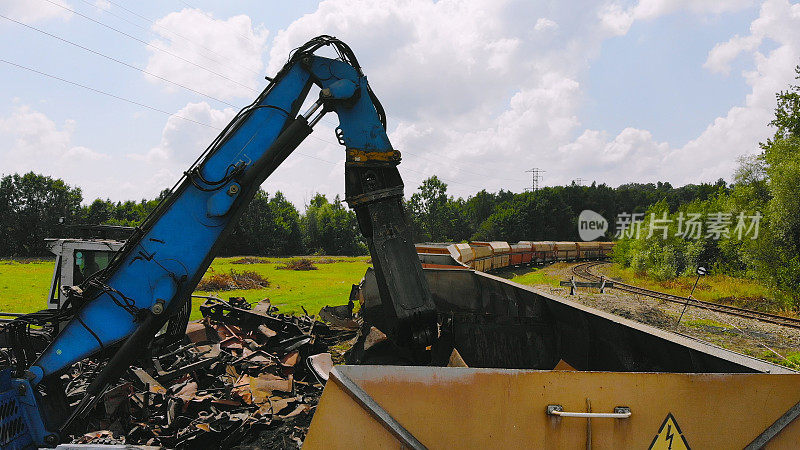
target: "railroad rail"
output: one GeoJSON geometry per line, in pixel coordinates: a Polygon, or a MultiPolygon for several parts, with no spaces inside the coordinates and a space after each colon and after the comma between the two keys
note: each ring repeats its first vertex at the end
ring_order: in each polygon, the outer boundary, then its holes
{"type": "MultiPolygon", "coordinates": [[[[756,320],[798,329],[800,329],[800,319],[788,317],[726,305],[708,302],[692,298],[679,296],[652,290],[624,283],[614,280],[613,288],[628,292],[672,302],[682,304],[687,304],[697,306],[706,309],[727,314],[756,320]]],[[[606,261],[590,261],[577,264],[572,269],[572,273],[578,277],[593,281],[599,281],[603,278],[591,272],[591,268],[604,264],[610,263],[606,261]]]]}

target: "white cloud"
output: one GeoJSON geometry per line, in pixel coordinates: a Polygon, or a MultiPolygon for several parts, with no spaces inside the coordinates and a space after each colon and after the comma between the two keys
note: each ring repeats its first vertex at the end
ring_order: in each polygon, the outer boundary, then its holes
{"type": "Polygon", "coordinates": [[[615,3],[611,3],[602,8],[598,13],[598,17],[604,29],[612,35],[625,35],[632,25],[635,19],[633,10],[627,9],[615,3]]]}
{"type": "Polygon", "coordinates": [[[150,170],[151,174],[143,179],[145,185],[140,187],[150,193],[156,193],[165,188],[173,185],[197,158],[208,146],[235,114],[234,110],[230,108],[219,110],[213,109],[206,101],[188,104],[167,119],[158,145],[141,154],[128,154],[128,159],[143,170],[150,170]],[[202,126],[195,122],[206,124],[212,127],[202,126]]]}
{"type": "Polygon", "coordinates": [[[743,105],[732,107],[725,116],[717,118],[700,136],[675,153],[670,162],[687,165],[693,163],[709,177],[727,177],[732,173],[737,155],[758,152],[757,143],[769,137],[774,131],[765,126],[772,119],[775,106],[775,93],[786,88],[794,79],[794,68],[800,60],[800,4],[791,4],[785,0],[767,0],[762,4],[758,18],[751,23],[751,35],[743,37],[735,36],[724,44],[715,47],[705,65],[708,69],[725,72],[731,59],[741,53],[748,53],[756,68],[743,74],[751,89],[743,105]],[[758,46],[763,40],[769,40],[777,46],[767,54],[760,53],[758,46]],[[726,51],[725,44],[730,44],[726,51]]]}
{"type": "Polygon", "coordinates": [[[102,175],[102,168],[110,163],[111,159],[110,155],[73,143],[73,136],[76,124],[73,120],[66,120],[60,126],[44,114],[26,105],[19,105],[8,115],[0,118],[0,158],[3,162],[2,171],[6,174],[32,171],[43,174],[62,178],[73,185],[81,187],[85,190],[101,196],[100,182],[98,174],[102,175]]]}
{"type": "MultiPolygon", "coordinates": [[[[649,131],[627,127],[615,136],[606,131],[581,129],[579,113],[585,100],[579,80],[583,79],[604,38],[625,34],[636,20],[651,20],[672,13],[715,15],[748,7],[752,1],[735,0],[731,2],[643,0],[628,8],[615,3],[549,8],[513,1],[494,2],[479,0],[469,2],[412,0],[390,4],[361,0],[357,3],[325,0],[314,13],[302,17],[275,35],[267,71],[274,74],[285,62],[288,52],[323,30],[351,44],[389,115],[392,143],[405,154],[401,170],[409,188],[415,188],[419,180],[434,173],[451,181],[450,187],[456,195],[468,195],[478,188],[522,190],[528,183],[524,170],[534,166],[547,169],[547,183],[567,183],[578,176],[615,184],[636,181],[668,180],[676,183],[701,182],[731,175],[737,155],[757,149],[757,143],[770,133],[766,126],[774,104],[774,92],[786,86],[793,64],[784,56],[770,64],[765,61],[747,79],[754,91],[743,103],[716,120],[698,137],[679,149],[655,140],[649,131]],[[542,44],[542,37],[530,31],[556,28],[566,39],[542,44]],[[782,73],[770,76],[772,65],[782,73]]],[[[757,39],[746,37],[736,43],[743,49],[719,49],[705,67],[722,72],[735,55],[757,48],[757,39]]],[[[753,28],[775,29],[785,40],[793,24],[762,23],[755,21],[753,28]]],[[[769,16],[787,16],[788,6],[769,16]]],[[[777,59],[779,52],[764,59],[777,59]]]]}
{"type": "Polygon", "coordinates": [[[545,31],[554,30],[558,28],[558,24],[555,22],[547,18],[539,18],[536,22],[534,26],[534,31],[545,31]]]}
{"type": "Polygon", "coordinates": [[[649,131],[630,128],[626,128],[611,140],[606,132],[591,130],[587,130],[573,142],[560,147],[559,152],[567,159],[574,160],[574,168],[585,171],[614,171],[622,166],[626,167],[614,182],[620,183],[633,179],[652,176],[652,169],[660,164],[668,154],[669,146],[665,143],[656,143],[649,131]]]}
{"type": "Polygon", "coordinates": [[[107,158],[107,156],[84,147],[73,145],[72,140],[75,125],[74,121],[68,120],[60,127],[44,114],[27,106],[23,105],[17,107],[8,117],[0,117],[0,131],[6,138],[2,140],[7,144],[0,151],[3,155],[3,159],[10,167],[11,171],[30,170],[24,167],[26,161],[35,160],[45,165],[49,165],[69,163],[78,163],[107,158]]]}
{"type": "Polygon", "coordinates": [[[275,73],[285,62],[289,51],[324,30],[351,45],[388,113],[392,143],[404,156],[401,168],[409,194],[427,175],[437,174],[451,182],[450,187],[455,195],[467,195],[481,188],[522,190],[529,182],[523,171],[532,166],[568,167],[569,161],[556,150],[571,141],[580,132],[578,114],[583,100],[579,80],[607,34],[597,21],[597,10],[583,5],[560,4],[555,7],[521,1],[439,1],[417,0],[391,3],[362,0],[355,2],[325,0],[316,11],[299,19],[276,35],[271,49],[268,73],[275,73]],[[556,26],[565,39],[543,41],[556,26]]]}
{"type": "Polygon", "coordinates": [[[73,13],[57,5],[71,9],[71,5],[63,0],[53,0],[53,3],[41,1],[19,0],[5,0],[0,3],[0,13],[10,17],[24,22],[29,23],[54,19],[61,19],[65,20],[70,18],[73,13]]]}
{"type": "MultiPolygon", "coordinates": [[[[163,129],[159,143],[145,152],[128,154],[125,163],[132,174],[145,174],[134,178],[140,180],[135,184],[126,181],[119,189],[146,192],[151,198],[165,188],[174,184],[236,114],[232,107],[221,110],[215,109],[205,102],[188,104],[169,117],[163,129]],[[214,128],[201,126],[191,121],[208,124],[214,128]]],[[[299,207],[317,191],[328,193],[343,193],[344,163],[344,151],[335,141],[333,128],[323,122],[318,124],[313,133],[299,149],[285,161],[273,175],[264,183],[263,188],[272,193],[281,189],[287,197],[299,207]]]]}
{"type": "Polygon", "coordinates": [[[72,161],[81,161],[86,162],[101,161],[110,159],[109,155],[96,152],[86,147],[80,146],[72,146],[64,153],[64,157],[72,161]]]}
{"type": "Polygon", "coordinates": [[[710,52],[704,66],[712,72],[726,74],[730,72],[730,65],[733,60],[743,53],[749,53],[756,58],[759,54],[758,49],[764,40],[769,39],[781,45],[786,49],[792,48],[797,50],[797,45],[800,40],[800,4],[791,4],[786,1],[765,1],[762,5],[759,17],[751,23],[749,35],[743,36],[736,35],[727,41],[716,45],[710,52]]]}
{"type": "Polygon", "coordinates": [[[703,67],[715,73],[729,74],[731,62],[743,52],[751,51],[757,48],[761,42],[761,38],[753,35],[742,37],[736,35],[729,40],[725,42],[717,44],[709,53],[708,57],[703,67]]]}
{"type": "MultiPolygon", "coordinates": [[[[226,100],[238,97],[254,97],[263,85],[263,58],[266,50],[267,30],[259,26],[254,26],[247,15],[238,15],[225,20],[216,19],[199,9],[184,9],[179,12],[171,13],[155,22],[152,30],[163,38],[151,41],[151,45],[167,52],[148,47],[150,54],[146,70],[167,79],[193,88],[205,94],[226,100]]],[[[145,76],[150,82],[164,83],[155,77],[145,76]]],[[[164,84],[166,90],[175,90],[174,85],[164,84]]]]}
{"type": "Polygon", "coordinates": [[[509,1],[479,0],[468,2],[444,1],[435,3],[422,0],[403,2],[380,2],[364,0],[353,2],[328,0],[321,2],[316,12],[302,17],[277,34],[272,45],[267,73],[274,74],[282,67],[292,49],[324,31],[338,37],[353,47],[376,92],[391,111],[393,117],[435,117],[444,114],[449,115],[477,107],[489,97],[493,101],[508,94],[504,84],[515,85],[531,74],[516,64],[529,62],[527,58],[522,58],[519,37],[510,35],[501,16],[509,1]]]}
{"type": "Polygon", "coordinates": [[[740,10],[756,4],[756,0],[726,0],[722,1],[718,0],[640,0],[633,10],[636,19],[652,19],[664,15],[684,10],[697,14],[718,14],[740,10]]]}
{"type": "Polygon", "coordinates": [[[96,198],[111,198],[117,200],[153,198],[162,190],[172,186],[195,159],[202,153],[219,131],[178,118],[179,116],[223,128],[234,114],[233,109],[215,110],[205,102],[188,104],[167,120],[159,145],[142,154],[117,155],[101,152],[75,142],[74,134],[77,124],[70,119],[58,124],[41,112],[24,105],[19,106],[8,116],[0,118],[0,159],[3,163],[2,170],[7,173],[31,171],[64,179],[68,183],[82,188],[85,202],[89,202],[96,198]]]}
{"type": "Polygon", "coordinates": [[[598,16],[604,28],[612,35],[625,35],[636,20],[649,20],[680,11],[684,11],[696,14],[719,14],[736,11],[755,5],[756,0],[727,0],[723,1],[715,0],[640,0],[634,6],[626,7],[617,2],[608,3],[600,9],[598,16]]]}

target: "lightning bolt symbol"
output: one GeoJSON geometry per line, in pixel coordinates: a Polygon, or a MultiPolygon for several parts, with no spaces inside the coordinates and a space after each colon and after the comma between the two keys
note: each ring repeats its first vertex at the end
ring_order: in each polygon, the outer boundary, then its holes
{"type": "Polygon", "coordinates": [[[668,424],[668,427],[665,439],[669,441],[668,449],[671,449],[674,436],[674,433],[671,432],[671,424],[668,424]]]}

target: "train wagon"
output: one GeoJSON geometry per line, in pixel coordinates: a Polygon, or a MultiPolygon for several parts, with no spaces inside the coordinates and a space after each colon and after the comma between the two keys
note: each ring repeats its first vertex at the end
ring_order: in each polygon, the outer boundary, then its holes
{"type": "Polygon", "coordinates": [[[555,256],[557,260],[568,261],[574,260],[578,258],[578,248],[576,242],[567,242],[555,242],[554,245],[555,256]]]}
{"type": "Polygon", "coordinates": [[[541,263],[555,261],[554,242],[550,241],[537,241],[533,242],[527,241],[522,241],[531,243],[533,254],[533,262],[541,263]]]}
{"type": "Polygon", "coordinates": [[[507,242],[503,241],[493,241],[489,243],[492,249],[492,265],[493,269],[508,267],[510,264],[510,255],[511,247],[507,242]]]}
{"type": "Polygon", "coordinates": [[[469,245],[473,249],[475,256],[473,268],[476,270],[484,272],[492,270],[492,249],[488,242],[470,242],[469,245]]]}
{"type": "Polygon", "coordinates": [[[459,243],[457,244],[452,244],[448,246],[449,253],[455,260],[471,268],[474,268],[475,254],[474,250],[469,244],[463,243],[459,243]]]}
{"type": "Polygon", "coordinates": [[[533,257],[532,246],[529,242],[522,241],[516,244],[510,244],[511,249],[510,258],[510,265],[516,265],[527,264],[531,263],[533,257]]]}
{"type": "Polygon", "coordinates": [[[588,242],[575,242],[578,249],[578,258],[586,260],[587,259],[597,259],[601,257],[601,248],[599,242],[592,241],[588,242]]]}

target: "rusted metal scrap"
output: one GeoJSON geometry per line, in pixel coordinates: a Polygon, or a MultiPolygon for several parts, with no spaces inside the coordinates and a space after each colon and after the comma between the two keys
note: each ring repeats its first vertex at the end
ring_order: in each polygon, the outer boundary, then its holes
{"type": "MultiPolygon", "coordinates": [[[[328,352],[329,348],[355,338],[356,322],[338,321],[336,326],[326,324],[309,315],[297,316],[282,314],[266,300],[252,306],[241,298],[222,299],[208,298],[200,308],[204,319],[188,324],[186,335],[182,340],[161,346],[141,360],[139,367],[131,367],[124,377],[106,391],[103,398],[84,419],[80,431],[73,436],[72,443],[91,444],[119,444],[149,446],[160,448],[211,448],[236,447],[297,448],[302,444],[322,390],[321,382],[328,376],[320,377],[308,362],[308,357],[328,352]]],[[[63,377],[68,404],[78,401],[92,378],[102,366],[103,359],[83,361],[63,377]]]]}

